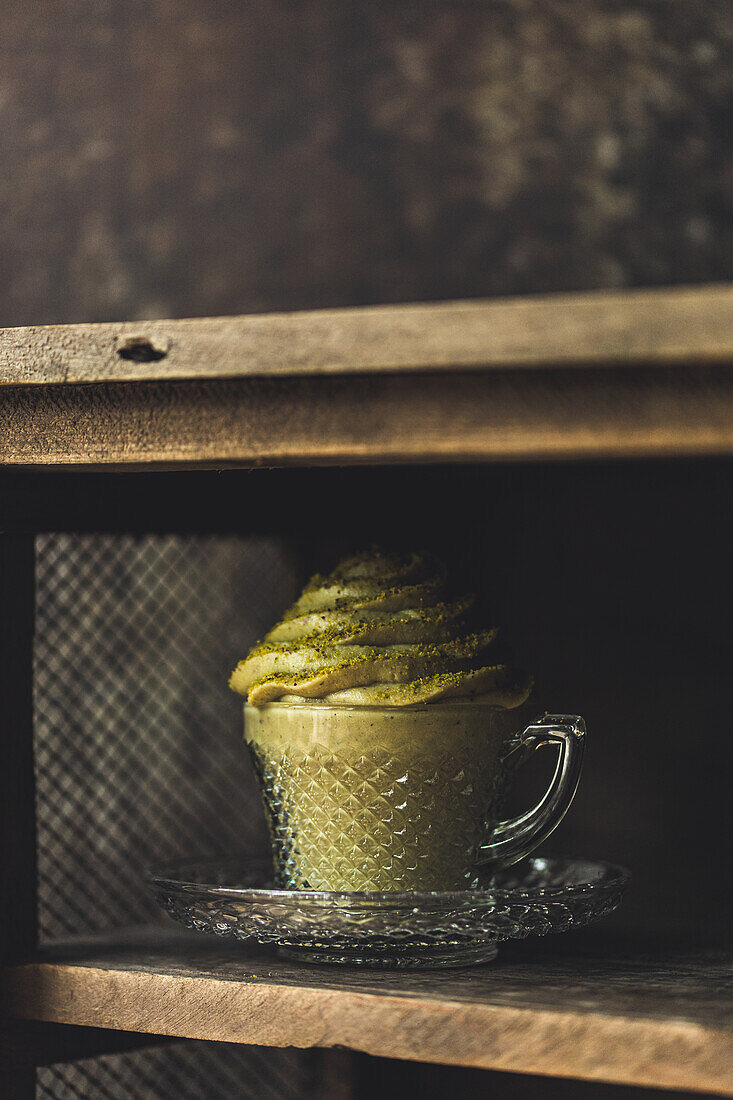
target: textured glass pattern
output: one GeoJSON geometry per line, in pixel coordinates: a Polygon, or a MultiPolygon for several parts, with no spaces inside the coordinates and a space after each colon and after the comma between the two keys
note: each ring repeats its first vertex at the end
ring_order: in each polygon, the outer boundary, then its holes
{"type": "Polygon", "coordinates": [[[142,868],[162,860],[266,848],[261,803],[242,744],[240,706],[227,688],[228,675],[238,656],[257,640],[297,592],[295,572],[286,545],[275,539],[245,537],[133,536],[50,534],[37,538],[37,617],[35,647],[35,741],[37,788],[40,927],[42,939],[149,919],[156,913],[144,883],[142,868]]]}
{"type": "Polygon", "coordinates": [[[113,1054],[40,1068],[37,1072],[37,1100],[202,1100],[303,1100],[314,1095],[314,1060],[306,1052],[255,1048],[213,1042],[185,1041],[123,1053],[113,1054]]]}
{"type": "Polygon", "coordinates": [[[475,883],[480,852],[496,815],[497,797],[511,768],[507,763],[508,745],[520,746],[514,735],[524,727],[520,708],[448,701],[414,707],[384,706],[328,706],[275,702],[262,707],[244,706],[245,738],[253,758],[272,839],[276,881],[282,886],[343,891],[436,890],[464,889],[475,883]]]}
{"type": "Polygon", "coordinates": [[[467,754],[447,751],[422,758],[413,754],[408,760],[383,747],[357,757],[343,757],[316,743],[306,755],[288,750],[278,757],[254,745],[250,745],[266,806],[281,884],[293,888],[328,889],[331,883],[343,882],[343,888],[358,891],[428,889],[467,886],[475,875],[472,857],[484,834],[483,824],[490,799],[492,767],[467,768],[467,754]]]}
{"type": "Polygon", "coordinates": [[[198,931],[274,945],[307,960],[384,967],[451,966],[486,961],[494,957],[499,941],[579,928],[611,912],[621,901],[629,873],[612,865],[592,861],[533,858],[497,874],[486,888],[451,892],[357,894],[267,889],[267,872],[241,859],[179,865],[149,877],[157,901],[175,920],[198,931]]]}

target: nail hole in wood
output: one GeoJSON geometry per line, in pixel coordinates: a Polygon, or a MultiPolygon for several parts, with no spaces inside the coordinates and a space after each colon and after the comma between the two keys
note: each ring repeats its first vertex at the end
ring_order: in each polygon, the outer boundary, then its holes
{"type": "Polygon", "coordinates": [[[140,363],[158,362],[167,356],[167,350],[156,348],[148,338],[142,337],[130,337],[125,340],[117,350],[117,355],[124,360],[140,363]]]}

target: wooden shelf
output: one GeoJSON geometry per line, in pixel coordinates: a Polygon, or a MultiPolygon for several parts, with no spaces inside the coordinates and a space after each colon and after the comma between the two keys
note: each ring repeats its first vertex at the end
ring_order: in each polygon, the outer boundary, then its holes
{"type": "Polygon", "coordinates": [[[247,317],[16,329],[0,332],[0,426],[0,465],[103,468],[374,463],[711,454],[733,453],[733,287],[711,286],[700,288],[572,295],[493,302],[460,302],[247,317]]]}
{"type": "Polygon", "coordinates": [[[281,961],[272,954],[233,943],[194,937],[168,928],[150,928],[58,944],[43,951],[37,960],[8,970],[4,993],[9,1015],[26,1019],[270,1046],[327,1047],[338,1045],[380,1056],[641,1085],[733,1093],[733,1022],[730,1011],[731,976],[728,960],[717,953],[628,949],[594,929],[544,941],[504,946],[497,963],[474,970],[395,974],[312,967],[281,961]]]}
{"type": "Polygon", "coordinates": [[[498,300],[444,302],[227,317],[0,329],[0,384],[64,384],[159,380],[417,371],[469,368],[626,363],[715,362],[730,360],[733,350],[733,285],[720,285],[542,296],[498,300]]]}

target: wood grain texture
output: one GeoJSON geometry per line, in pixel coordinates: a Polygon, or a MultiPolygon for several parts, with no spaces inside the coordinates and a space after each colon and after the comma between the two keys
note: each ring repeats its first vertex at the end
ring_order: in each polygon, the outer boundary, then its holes
{"type": "Polygon", "coordinates": [[[733,452],[733,365],[715,367],[530,370],[370,376],[224,380],[204,382],[113,383],[90,386],[6,387],[0,390],[0,464],[30,466],[259,465],[376,463],[614,456],[695,455],[733,452]]]}
{"type": "Polygon", "coordinates": [[[719,362],[733,360],[733,285],[526,298],[492,302],[456,302],[313,311],[252,316],[5,329],[0,332],[0,383],[32,384],[425,370],[453,368],[629,363],[719,362]]]}
{"type": "Polygon", "coordinates": [[[262,950],[194,938],[162,928],[50,947],[38,961],[10,970],[6,982],[6,1007],[11,1014],[24,1018],[270,1046],[342,1046],[380,1056],[662,1087],[717,1091],[733,1096],[733,1033],[729,960],[702,954],[620,954],[590,937],[579,952],[554,951],[551,945],[505,947],[497,963],[469,971],[414,974],[386,974],[303,966],[279,960],[262,950]]]}

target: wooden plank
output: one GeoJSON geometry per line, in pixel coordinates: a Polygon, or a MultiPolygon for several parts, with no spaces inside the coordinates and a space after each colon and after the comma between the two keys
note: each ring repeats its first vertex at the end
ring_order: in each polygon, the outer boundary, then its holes
{"type": "Polygon", "coordinates": [[[36,1086],[36,1070],[34,1066],[25,1064],[17,1064],[3,1058],[0,1062],[0,1094],[4,1097],[11,1097],[15,1100],[36,1100],[37,1093],[36,1086]]]}
{"type": "Polygon", "coordinates": [[[33,757],[33,701],[32,674],[35,603],[35,568],[34,537],[29,534],[0,533],[0,833],[2,841],[0,852],[0,896],[3,900],[0,918],[3,962],[17,959],[34,950],[37,939],[37,907],[34,764],[33,757]]]}
{"type": "Polygon", "coordinates": [[[114,383],[91,386],[7,387],[0,389],[0,463],[11,465],[122,467],[146,465],[205,466],[379,463],[717,454],[733,453],[733,364],[703,367],[502,371],[370,376],[292,378],[137,384],[114,383]]]}
{"type": "Polygon", "coordinates": [[[171,379],[389,372],[459,368],[626,363],[720,362],[733,360],[733,285],[556,295],[488,301],[464,301],[229,317],[20,328],[0,330],[0,384],[40,384],[171,379]]]}
{"type": "MultiPolygon", "coordinates": [[[[33,733],[32,650],[35,607],[35,568],[34,539],[32,535],[0,532],[0,897],[3,901],[0,916],[0,960],[3,965],[19,960],[32,952],[37,943],[37,894],[33,733]]],[[[19,1098],[35,1097],[35,1068],[10,1056],[11,1035],[5,1020],[0,1020],[0,1094],[19,1098]]],[[[24,1030],[16,1027],[13,1037],[24,1030]]]]}
{"type": "Polygon", "coordinates": [[[605,942],[575,934],[581,950],[554,949],[553,941],[504,947],[496,964],[465,971],[391,973],[299,965],[243,945],[196,938],[163,929],[69,943],[45,951],[38,961],[10,970],[6,983],[6,1008],[12,1015],[32,1019],[260,1045],[310,1047],[342,1046],[378,1056],[651,1086],[716,1091],[733,1096],[733,1033],[730,961],[720,955],[622,952],[605,942]]]}

